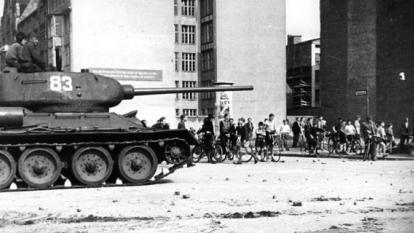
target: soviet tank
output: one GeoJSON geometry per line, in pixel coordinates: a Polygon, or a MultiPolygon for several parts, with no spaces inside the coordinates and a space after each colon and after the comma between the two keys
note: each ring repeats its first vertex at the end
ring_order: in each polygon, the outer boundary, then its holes
{"type": "Polygon", "coordinates": [[[63,177],[80,186],[99,186],[113,183],[120,179],[125,184],[137,185],[163,178],[184,165],[190,156],[190,146],[197,143],[191,133],[185,129],[177,130],[154,129],[145,127],[139,119],[131,117],[135,114],[119,115],[108,110],[125,100],[134,98],[134,96],[194,92],[236,91],[253,90],[252,86],[204,87],[194,88],[139,88],[129,85],[121,85],[117,80],[88,72],[73,73],[59,72],[31,73],[2,72],[0,76],[0,190],[8,188],[13,181],[21,186],[36,189],[45,189],[58,186],[63,177]],[[157,167],[162,162],[167,166],[167,170],[156,175],[157,167]]]}

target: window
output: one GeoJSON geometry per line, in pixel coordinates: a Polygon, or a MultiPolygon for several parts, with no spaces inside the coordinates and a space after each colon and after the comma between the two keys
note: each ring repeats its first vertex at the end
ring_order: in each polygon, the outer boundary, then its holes
{"type": "MultiPolygon", "coordinates": [[[[176,80],[175,83],[175,87],[178,88],[179,88],[179,81],[176,80]]],[[[179,95],[177,92],[176,96],[176,100],[179,100],[179,95]]]]}
{"type": "Polygon", "coordinates": [[[196,70],[196,54],[194,53],[182,53],[182,71],[185,72],[195,72],[196,70]]]}
{"type": "MultiPolygon", "coordinates": [[[[201,99],[206,100],[211,100],[215,97],[213,92],[204,92],[199,95],[201,95],[201,99]]],[[[204,80],[206,81],[202,81],[202,86],[205,87],[213,86],[213,81],[209,80],[204,80]]]]}
{"type": "Polygon", "coordinates": [[[210,50],[202,52],[201,57],[201,71],[208,71],[214,69],[214,54],[213,50],[210,50]]]}
{"type": "Polygon", "coordinates": [[[320,90],[318,89],[316,90],[315,91],[315,106],[320,106],[320,90]]]}
{"type": "Polygon", "coordinates": [[[179,72],[179,53],[177,52],[175,52],[175,72],[179,72]]]}
{"type": "Polygon", "coordinates": [[[315,63],[316,65],[320,65],[320,53],[315,53],[315,63]]]}
{"type": "Polygon", "coordinates": [[[211,22],[207,22],[209,23],[202,24],[201,27],[201,44],[204,44],[213,42],[213,32],[214,34],[213,27],[213,23],[211,22]]]}
{"type": "Polygon", "coordinates": [[[201,12],[201,18],[208,16],[213,14],[213,0],[201,0],[200,4],[201,4],[200,8],[201,12]]]}
{"type": "MultiPolygon", "coordinates": [[[[185,88],[192,88],[196,87],[196,82],[194,81],[183,81],[182,83],[182,87],[185,88]]],[[[186,100],[195,100],[196,98],[196,93],[183,93],[183,99],[186,100]]]]}
{"type": "Polygon", "coordinates": [[[185,44],[195,44],[195,26],[187,25],[182,25],[182,43],[185,44]]]}
{"type": "Polygon", "coordinates": [[[318,85],[319,85],[320,81],[320,71],[319,70],[315,70],[315,84],[318,85]]]}
{"type": "Polygon", "coordinates": [[[175,109],[175,112],[176,116],[180,116],[180,109],[175,109]]]}
{"type": "Polygon", "coordinates": [[[179,42],[179,28],[177,24],[174,24],[175,34],[175,43],[178,44],[179,42]]]}
{"type": "Polygon", "coordinates": [[[182,13],[181,11],[182,15],[187,16],[195,16],[195,0],[183,0],[181,1],[182,5],[182,9],[181,7],[182,13]]]}
{"type": "Polygon", "coordinates": [[[197,110],[195,109],[183,109],[183,114],[187,116],[197,116],[197,110]]]}
{"type": "Polygon", "coordinates": [[[178,0],[174,0],[174,15],[177,16],[178,14],[178,0]]]}

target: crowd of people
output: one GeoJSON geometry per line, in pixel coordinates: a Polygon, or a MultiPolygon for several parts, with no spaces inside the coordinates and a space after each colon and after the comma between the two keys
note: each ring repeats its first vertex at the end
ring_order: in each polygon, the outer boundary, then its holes
{"type": "MultiPolygon", "coordinates": [[[[361,117],[357,116],[354,120],[345,120],[340,117],[332,127],[328,127],[328,123],[323,116],[306,118],[302,117],[298,117],[291,123],[287,118],[278,124],[275,119],[275,115],[271,113],[267,118],[255,125],[252,118],[238,118],[237,123],[225,113],[223,120],[220,121],[218,135],[215,135],[213,123],[214,119],[213,115],[209,115],[203,122],[201,129],[197,131],[190,129],[194,134],[204,133],[204,139],[212,142],[217,136],[226,154],[229,147],[225,144],[229,142],[235,146],[237,142],[243,146],[247,142],[255,141],[255,151],[259,154],[268,146],[271,150],[275,139],[277,138],[279,142],[279,147],[281,151],[289,151],[290,140],[293,139],[292,147],[298,147],[300,139],[306,143],[306,148],[311,155],[319,155],[318,151],[322,138],[329,135],[336,140],[339,145],[340,153],[347,154],[353,152],[353,143],[358,139],[362,145],[367,146],[370,139],[374,137],[379,150],[384,156],[388,153],[392,153],[392,148],[396,145],[393,124],[381,121],[375,122],[369,117],[364,121],[361,121],[361,117]]],[[[400,128],[399,134],[400,140],[400,147],[404,147],[408,143],[410,136],[410,129],[409,120],[407,117],[400,128]]],[[[186,117],[182,115],[178,124],[179,129],[185,128],[186,117]]],[[[376,147],[371,149],[374,156],[374,160],[377,152],[376,147]]],[[[209,158],[210,163],[212,158],[209,158]]]]}

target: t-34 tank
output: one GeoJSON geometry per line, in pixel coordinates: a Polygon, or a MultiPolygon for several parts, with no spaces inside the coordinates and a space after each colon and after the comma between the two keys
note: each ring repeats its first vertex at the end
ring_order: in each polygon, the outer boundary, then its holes
{"type": "Polygon", "coordinates": [[[158,164],[166,160],[169,172],[157,174],[153,179],[158,180],[184,165],[190,155],[190,146],[197,143],[193,136],[186,130],[163,130],[147,128],[138,119],[109,112],[109,108],[118,105],[121,101],[134,98],[134,96],[194,92],[237,91],[252,90],[252,86],[206,87],[196,88],[136,88],[130,85],[122,85],[114,79],[86,72],[76,73],[48,72],[27,74],[10,72],[0,74],[0,189],[7,188],[17,178],[30,188],[43,189],[53,186],[62,174],[76,184],[87,186],[96,186],[112,183],[119,178],[125,183],[140,184],[148,182],[155,174],[158,164]]]}

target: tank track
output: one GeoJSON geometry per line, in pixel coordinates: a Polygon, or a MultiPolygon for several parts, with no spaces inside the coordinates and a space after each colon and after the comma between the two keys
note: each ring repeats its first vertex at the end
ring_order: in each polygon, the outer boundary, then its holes
{"type": "MultiPolygon", "coordinates": [[[[157,174],[153,175],[150,180],[137,184],[135,184],[124,182],[120,184],[113,182],[90,186],[81,184],[74,184],[69,187],[62,184],[66,181],[62,177],[62,172],[60,175],[60,180],[55,182],[52,186],[45,188],[37,188],[31,187],[20,178],[18,178],[18,171],[17,171],[12,183],[6,188],[0,189],[0,192],[15,192],[26,191],[45,190],[68,189],[77,189],[95,187],[93,188],[108,187],[133,186],[138,186],[151,185],[163,183],[162,179],[170,175],[179,169],[183,168],[187,161],[177,161],[176,159],[172,158],[167,159],[165,154],[164,160],[160,161],[156,165],[161,171],[157,174]],[[164,161],[167,163],[166,165],[158,166],[164,161]],[[9,188],[15,184],[15,188],[13,189],[9,188]]],[[[191,147],[184,139],[175,137],[173,138],[164,138],[156,140],[142,140],[120,141],[109,141],[105,142],[99,141],[79,142],[73,143],[43,143],[39,142],[31,143],[3,144],[0,143],[0,150],[8,151],[11,147],[20,150],[21,153],[27,148],[37,147],[50,148],[56,148],[55,151],[58,151],[65,147],[71,147],[75,148],[79,147],[96,146],[96,145],[108,147],[118,146],[125,147],[135,145],[145,145],[163,143],[174,141],[179,141],[189,148],[191,147]]],[[[63,164],[63,169],[68,169],[69,167],[66,161],[65,162],[61,160],[63,164]]],[[[157,155],[158,159],[163,156],[157,155]]],[[[115,174],[115,169],[111,172],[115,174]]],[[[111,158],[115,156],[111,154],[111,158]]],[[[16,164],[19,162],[16,159],[16,164]]],[[[66,179],[71,180],[71,179],[65,177],[66,179]]]]}

